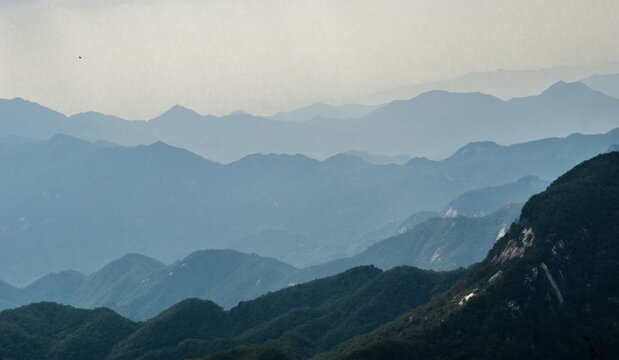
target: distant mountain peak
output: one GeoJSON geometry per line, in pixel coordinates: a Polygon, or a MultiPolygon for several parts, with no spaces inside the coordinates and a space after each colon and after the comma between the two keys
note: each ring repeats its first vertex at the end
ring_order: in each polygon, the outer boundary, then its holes
{"type": "Polygon", "coordinates": [[[458,92],[443,90],[429,90],[431,91],[424,92],[413,98],[406,100],[396,100],[393,102],[408,102],[416,99],[419,100],[450,101],[453,99],[464,99],[462,98],[470,99],[474,98],[483,99],[487,99],[495,101],[500,101],[500,99],[488,94],[482,93],[478,91],[464,92],[458,92]]]}
{"type": "Polygon", "coordinates": [[[26,287],[32,288],[46,282],[57,280],[66,279],[73,279],[82,280],[86,278],[86,275],[82,274],[83,273],[71,269],[67,269],[69,270],[65,270],[58,272],[53,272],[46,275],[36,280],[26,287]]]}
{"type": "Polygon", "coordinates": [[[182,110],[194,111],[190,109],[179,104],[176,104],[172,106],[168,111],[184,111],[182,110]]]}
{"type": "Polygon", "coordinates": [[[280,153],[256,153],[252,154],[249,154],[234,162],[231,164],[240,164],[249,162],[260,163],[281,163],[288,162],[292,163],[296,162],[313,163],[319,162],[318,161],[305,155],[298,153],[294,154],[280,153]]]}
{"type": "Polygon", "coordinates": [[[557,82],[550,86],[550,87],[540,94],[540,96],[550,96],[548,95],[557,96],[568,96],[572,94],[588,93],[597,91],[593,90],[584,84],[580,82],[566,82],[561,80],[557,82]]]}
{"type": "Polygon", "coordinates": [[[105,266],[102,270],[110,269],[127,266],[132,266],[138,264],[149,266],[155,268],[166,266],[157,260],[147,256],[141,254],[135,253],[129,253],[113,261],[105,266]]]}
{"type": "Polygon", "coordinates": [[[480,141],[478,142],[472,142],[462,147],[457,150],[453,157],[477,153],[484,153],[494,151],[502,147],[495,142],[489,141],[480,141]]]}
{"type": "Polygon", "coordinates": [[[397,155],[393,156],[389,155],[377,154],[364,151],[354,150],[350,150],[343,153],[343,154],[356,157],[361,159],[368,163],[377,165],[382,164],[397,164],[402,165],[408,162],[412,158],[407,155],[397,155]]]}
{"type": "Polygon", "coordinates": [[[158,156],[164,156],[169,159],[171,158],[180,161],[180,159],[189,160],[189,159],[198,160],[205,164],[217,164],[183,148],[171,145],[163,141],[159,140],[148,145],[139,145],[133,149],[140,149],[143,151],[149,152],[152,154],[158,154],[158,156]]]}
{"type": "Polygon", "coordinates": [[[426,157],[420,156],[419,156],[411,158],[406,164],[408,166],[418,166],[423,164],[424,165],[432,163],[432,160],[431,160],[426,157]]]}
{"type": "Polygon", "coordinates": [[[341,170],[345,168],[351,168],[358,169],[365,168],[372,165],[367,161],[357,156],[349,154],[342,153],[338,153],[322,161],[323,164],[328,164],[333,165],[336,169],[341,170]]]}
{"type": "Polygon", "coordinates": [[[26,104],[31,105],[38,107],[44,107],[39,104],[39,103],[25,99],[21,97],[14,97],[16,98],[8,99],[0,99],[1,101],[5,101],[10,103],[22,105],[26,104]]]}
{"type": "Polygon", "coordinates": [[[48,140],[51,141],[61,141],[72,140],[76,140],[80,141],[79,139],[73,136],[67,135],[63,133],[57,133],[48,140]]]}
{"type": "Polygon", "coordinates": [[[160,140],[155,142],[154,142],[151,144],[146,147],[159,148],[169,147],[171,146],[160,140]]]}
{"type": "Polygon", "coordinates": [[[157,118],[181,118],[196,117],[200,117],[201,115],[190,109],[185,107],[178,104],[176,104],[166,111],[161,115],[157,118]]]}
{"type": "Polygon", "coordinates": [[[79,138],[61,133],[58,133],[53,136],[47,141],[47,145],[55,147],[60,146],[65,146],[70,145],[68,146],[83,145],[93,145],[89,142],[84,140],[79,139],[79,138]]]}
{"type": "Polygon", "coordinates": [[[0,109],[0,113],[7,111],[15,111],[14,115],[17,115],[26,113],[30,116],[39,116],[43,115],[48,116],[52,116],[56,118],[67,118],[64,114],[41,105],[39,103],[19,97],[11,99],[6,99],[0,98],[0,105],[3,105],[0,109]]]}
{"type": "Polygon", "coordinates": [[[150,261],[154,260],[153,258],[137,253],[129,253],[124,255],[118,259],[116,260],[122,261],[126,261],[143,260],[150,261]]]}
{"type": "Polygon", "coordinates": [[[85,111],[87,112],[82,112],[74,114],[68,117],[71,119],[75,119],[83,121],[91,121],[95,120],[106,121],[129,121],[122,118],[113,115],[107,114],[102,113],[94,111],[85,111]]]}

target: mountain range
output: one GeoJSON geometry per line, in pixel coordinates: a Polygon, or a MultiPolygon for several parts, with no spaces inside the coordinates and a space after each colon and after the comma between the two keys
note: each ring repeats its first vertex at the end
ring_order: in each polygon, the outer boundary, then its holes
{"type": "Polygon", "coordinates": [[[304,358],[334,346],[342,340],[370,330],[427,301],[434,295],[448,288],[462,275],[462,271],[437,273],[404,267],[384,272],[370,266],[357,268],[335,276],[295,286],[263,296],[251,302],[244,302],[228,311],[207,300],[189,299],[182,301],[143,323],[133,323],[104,308],[92,310],[80,310],[53,303],[38,303],[0,313],[0,355],[6,360],[25,359],[161,359],[178,358],[191,353],[214,352],[245,343],[261,343],[274,340],[274,345],[289,347],[296,354],[304,358]]]}
{"type": "Polygon", "coordinates": [[[305,122],[317,118],[341,119],[352,118],[358,118],[366,115],[382,106],[383,105],[374,105],[352,104],[338,106],[334,106],[328,104],[318,103],[303,107],[290,112],[280,112],[267,118],[277,120],[300,122],[305,122]]]}
{"type": "Polygon", "coordinates": [[[592,75],[579,81],[591,88],[604,93],[615,98],[619,98],[619,72],[614,74],[599,75],[601,74],[592,75]]]}
{"type": "Polygon", "coordinates": [[[483,258],[498,236],[516,217],[522,204],[513,204],[505,207],[486,217],[471,218],[460,216],[453,218],[429,218],[399,235],[382,240],[358,255],[314,266],[298,269],[277,260],[231,250],[206,250],[198,251],[168,266],[153,259],[139,254],[129,254],[111,262],[95,272],[87,276],[71,269],[46,275],[21,289],[4,284],[4,290],[0,295],[0,309],[11,308],[39,301],[52,301],[84,308],[108,307],[133,320],[147,320],[177,302],[192,297],[211,300],[227,310],[242,301],[253,299],[270,291],[281,289],[295,284],[333,275],[359,265],[373,265],[385,270],[404,265],[413,265],[428,269],[451,270],[466,266],[483,258]]]}
{"type": "Polygon", "coordinates": [[[248,252],[266,237],[273,240],[272,245],[286,243],[286,238],[303,239],[304,251],[300,255],[295,245],[260,254],[287,259],[298,253],[296,266],[306,266],[353,255],[395,232],[403,220],[419,211],[440,211],[452,200],[466,191],[507,184],[529,175],[551,180],[584,159],[606,151],[613,144],[619,143],[619,129],[600,135],[573,135],[566,138],[553,138],[504,147],[491,142],[470,143],[443,161],[415,158],[403,165],[372,165],[355,156],[337,155],[321,162],[301,155],[251,155],[228,165],[212,162],[188,151],[157,142],[147,146],[123,147],[104,142],[91,143],[59,134],[44,142],[12,136],[0,140],[0,242],[0,278],[13,284],[24,285],[45,274],[71,268],[87,274],[128,253],[140,253],[169,263],[199,249],[236,247],[248,252]]]}
{"type": "Polygon", "coordinates": [[[533,195],[542,191],[549,185],[549,182],[543,180],[538,177],[532,176],[526,176],[512,183],[498,186],[469,191],[462,194],[455,199],[448,203],[441,213],[444,216],[453,217],[458,215],[475,216],[484,216],[507,204],[524,202],[533,195]]]}
{"type": "Polygon", "coordinates": [[[297,282],[309,280],[338,273],[354,266],[367,265],[373,265],[383,269],[388,269],[400,265],[413,265],[420,268],[438,270],[450,270],[468,266],[483,259],[498,237],[502,235],[513,221],[517,219],[523,204],[510,204],[486,216],[480,217],[468,217],[464,216],[448,217],[432,217],[397,235],[387,238],[372,245],[359,254],[346,258],[334,260],[323,264],[311,266],[300,270],[296,278],[297,282]]]}
{"type": "Polygon", "coordinates": [[[454,92],[479,92],[492,95],[501,99],[506,100],[518,97],[524,97],[539,94],[551,85],[559,81],[575,82],[579,81],[585,83],[593,89],[615,97],[616,92],[606,92],[609,88],[602,83],[609,83],[609,79],[601,82],[589,81],[593,78],[601,79],[610,78],[619,72],[619,63],[611,63],[604,66],[592,68],[569,67],[533,70],[499,70],[487,72],[473,72],[457,78],[415,85],[374,93],[361,98],[358,102],[370,104],[381,104],[400,99],[407,99],[417,96],[422,93],[434,90],[440,90],[454,92]]]}
{"type": "Polygon", "coordinates": [[[548,359],[616,358],[619,354],[618,299],[619,249],[619,152],[610,152],[581,163],[554,181],[547,189],[526,202],[518,219],[498,238],[485,258],[467,269],[449,272],[432,272],[404,266],[383,272],[371,266],[357,267],[335,276],[294,286],[242,303],[226,312],[210,301],[190,299],[178,303],[145,323],[133,323],[106,309],[82,310],[51,303],[38,303],[0,313],[0,355],[5,359],[147,359],[198,358],[217,352],[209,359],[225,359],[237,354],[264,354],[273,359],[497,359],[543,358],[548,359]]]}
{"type": "Polygon", "coordinates": [[[359,117],[347,118],[334,118],[318,117],[301,123],[257,117],[244,113],[235,113],[221,117],[200,115],[189,109],[176,105],[158,117],[145,121],[128,121],[112,116],[91,112],[67,116],[23,99],[0,100],[0,136],[14,135],[45,140],[59,132],[90,141],[104,140],[126,146],[132,146],[160,141],[186,149],[212,160],[229,163],[252,153],[301,153],[314,158],[323,159],[352,149],[373,153],[391,155],[423,156],[435,159],[446,157],[469,142],[487,140],[503,144],[511,144],[554,136],[565,136],[577,132],[590,134],[604,132],[619,126],[619,100],[594,90],[579,82],[567,83],[560,81],[538,95],[512,99],[507,101],[480,93],[452,93],[444,91],[430,91],[408,100],[393,101],[359,117]]]}
{"type": "Polygon", "coordinates": [[[325,358],[366,359],[434,359],[443,358],[508,359],[531,358],[558,359],[609,359],[619,357],[619,329],[616,324],[619,314],[617,305],[619,266],[616,260],[619,255],[619,153],[611,152],[582,163],[553,182],[546,191],[531,198],[524,206],[519,222],[513,224],[505,235],[500,238],[484,260],[469,269],[462,279],[448,291],[418,309],[371,333],[341,345],[325,358]]]}
{"type": "Polygon", "coordinates": [[[399,155],[391,156],[376,154],[371,153],[362,151],[354,150],[348,150],[344,154],[358,157],[372,164],[378,165],[397,164],[401,165],[406,163],[411,160],[411,157],[404,155],[399,155]]]}

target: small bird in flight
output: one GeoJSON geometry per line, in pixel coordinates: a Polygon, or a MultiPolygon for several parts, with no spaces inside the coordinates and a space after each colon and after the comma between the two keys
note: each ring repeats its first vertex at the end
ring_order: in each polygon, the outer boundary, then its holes
{"type": "Polygon", "coordinates": [[[80,56],[77,57],[80,59],[82,59],[82,57],[80,56]]]}

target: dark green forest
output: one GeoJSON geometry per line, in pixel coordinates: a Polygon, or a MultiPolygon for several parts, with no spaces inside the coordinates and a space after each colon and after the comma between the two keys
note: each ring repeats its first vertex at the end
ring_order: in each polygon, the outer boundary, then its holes
{"type": "Polygon", "coordinates": [[[187,299],[173,306],[152,319],[142,323],[132,322],[107,309],[83,310],[53,303],[37,303],[0,313],[0,353],[7,359],[84,359],[85,353],[89,359],[166,359],[183,357],[189,354],[203,355],[232,348],[245,343],[275,346],[298,358],[307,358],[329,349],[344,340],[369,331],[426,302],[432,297],[447,289],[458,280],[465,271],[439,272],[421,270],[411,267],[400,267],[384,272],[372,266],[354,268],[338,275],[302,284],[265,295],[255,300],[243,302],[228,312],[209,300],[187,299]]]}

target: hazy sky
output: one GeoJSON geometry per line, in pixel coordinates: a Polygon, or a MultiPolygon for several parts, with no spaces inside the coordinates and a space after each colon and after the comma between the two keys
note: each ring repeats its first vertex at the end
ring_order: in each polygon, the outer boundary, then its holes
{"type": "Polygon", "coordinates": [[[420,83],[451,78],[470,72],[503,69],[523,70],[564,66],[591,66],[619,60],[619,1],[570,0],[506,1],[332,1],[130,0],[46,0],[12,1],[0,0],[0,98],[24,97],[68,114],[93,110],[133,119],[152,118],[178,102],[201,113],[224,114],[240,109],[259,114],[266,114],[319,102],[339,104],[353,101],[370,93],[420,83]]]}

